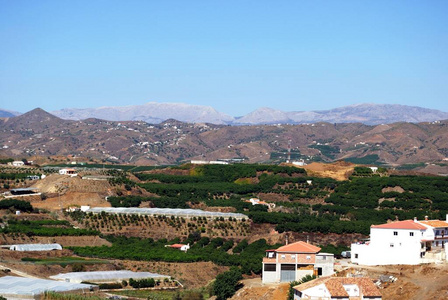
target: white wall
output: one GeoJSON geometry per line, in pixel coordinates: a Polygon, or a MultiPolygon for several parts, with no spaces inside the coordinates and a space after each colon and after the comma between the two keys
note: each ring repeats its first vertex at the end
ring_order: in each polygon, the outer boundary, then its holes
{"type": "Polygon", "coordinates": [[[421,242],[422,236],[429,236],[430,233],[418,230],[402,229],[371,228],[370,243],[368,244],[352,244],[351,251],[351,262],[363,265],[383,265],[406,264],[417,264],[421,263],[420,253],[421,251],[421,242]]]}
{"type": "Polygon", "coordinates": [[[262,283],[270,283],[279,282],[279,279],[277,279],[277,272],[273,271],[264,271],[264,267],[262,273],[262,283]]]}

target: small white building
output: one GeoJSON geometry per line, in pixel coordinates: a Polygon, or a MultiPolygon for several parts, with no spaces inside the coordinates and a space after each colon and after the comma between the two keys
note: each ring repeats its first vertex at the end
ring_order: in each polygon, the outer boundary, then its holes
{"type": "Polygon", "coordinates": [[[370,278],[362,277],[327,277],[325,278],[321,278],[298,285],[293,287],[294,293],[294,300],[310,299],[329,300],[339,300],[358,299],[381,300],[382,296],[380,291],[370,278]]]}
{"type": "Polygon", "coordinates": [[[188,244],[174,244],[170,245],[166,245],[165,247],[167,247],[180,250],[180,251],[187,252],[189,248],[190,250],[190,245],[188,244]]]}
{"type": "Polygon", "coordinates": [[[378,167],[368,167],[371,169],[372,173],[376,173],[378,171],[378,167]]]}
{"type": "Polygon", "coordinates": [[[13,160],[12,165],[18,167],[23,166],[26,164],[22,161],[14,161],[13,160]]]}
{"type": "Polygon", "coordinates": [[[351,259],[352,263],[364,265],[391,265],[402,264],[415,265],[428,262],[434,262],[446,259],[444,249],[445,245],[448,241],[448,214],[446,221],[432,220],[418,221],[417,219],[394,222],[378,225],[371,226],[370,235],[370,241],[351,244],[351,259]]]}
{"type": "Polygon", "coordinates": [[[59,169],[59,174],[62,175],[68,175],[72,177],[74,177],[78,175],[76,172],[76,170],[71,168],[65,168],[60,170],[59,169]]]}

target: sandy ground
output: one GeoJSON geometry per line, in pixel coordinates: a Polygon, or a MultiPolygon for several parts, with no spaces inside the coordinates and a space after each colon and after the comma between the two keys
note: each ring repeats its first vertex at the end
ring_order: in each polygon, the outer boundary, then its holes
{"type": "Polygon", "coordinates": [[[338,161],[334,163],[329,164],[313,162],[313,163],[306,165],[302,167],[306,170],[309,176],[324,177],[329,177],[338,180],[347,180],[354,169],[355,165],[347,162],[338,161]]]}

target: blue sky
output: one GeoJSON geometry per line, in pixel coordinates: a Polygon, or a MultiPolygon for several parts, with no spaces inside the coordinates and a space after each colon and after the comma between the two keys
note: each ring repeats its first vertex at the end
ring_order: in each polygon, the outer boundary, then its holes
{"type": "Polygon", "coordinates": [[[162,0],[90,1],[0,0],[0,108],[25,112],[37,107],[50,111],[64,108],[133,105],[149,102],[177,102],[211,106],[222,112],[235,116],[244,115],[260,107],[269,107],[286,111],[321,110],[359,103],[380,103],[413,105],[448,111],[448,1],[380,1],[280,1],[231,1],[176,1],[162,0]]]}

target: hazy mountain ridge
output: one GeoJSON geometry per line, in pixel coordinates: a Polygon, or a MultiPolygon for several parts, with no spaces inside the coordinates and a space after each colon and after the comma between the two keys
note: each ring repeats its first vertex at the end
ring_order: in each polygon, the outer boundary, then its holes
{"type": "Polygon", "coordinates": [[[196,123],[202,123],[225,124],[233,122],[234,118],[223,113],[218,112],[214,108],[207,106],[191,105],[180,103],[161,103],[151,102],[141,105],[137,105],[118,107],[104,107],[80,109],[71,109],[69,108],[51,112],[55,115],[63,119],[80,120],[91,118],[97,118],[112,121],[131,121],[138,120],[156,124],[160,123],[167,119],[175,119],[183,122],[196,123]]]}
{"type": "Polygon", "coordinates": [[[360,123],[318,123],[294,125],[259,125],[235,126],[186,123],[171,119],[158,124],[151,124],[141,121],[108,121],[92,118],[78,121],[63,120],[38,108],[22,115],[4,120],[0,124],[0,156],[24,158],[32,156],[65,156],[70,155],[121,162],[130,162],[136,164],[172,164],[193,159],[206,160],[244,158],[249,162],[285,161],[288,141],[291,140],[293,159],[303,159],[308,162],[313,161],[333,161],[350,158],[369,158],[369,161],[394,165],[429,162],[444,163],[448,154],[448,121],[416,123],[397,123],[373,126],[360,123]]]}
{"type": "Polygon", "coordinates": [[[235,125],[279,124],[299,124],[320,122],[341,123],[348,123],[359,122],[370,125],[400,122],[424,122],[448,119],[448,113],[437,110],[411,106],[392,104],[359,104],[321,111],[297,111],[287,112],[270,108],[260,108],[246,115],[239,117],[233,117],[217,111],[210,106],[190,105],[182,103],[161,103],[151,102],[146,104],[118,107],[104,107],[80,109],[62,109],[51,113],[63,119],[78,120],[90,118],[96,118],[113,121],[141,120],[150,123],[157,124],[170,118],[189,123],[205,123],[235,125]]]}

